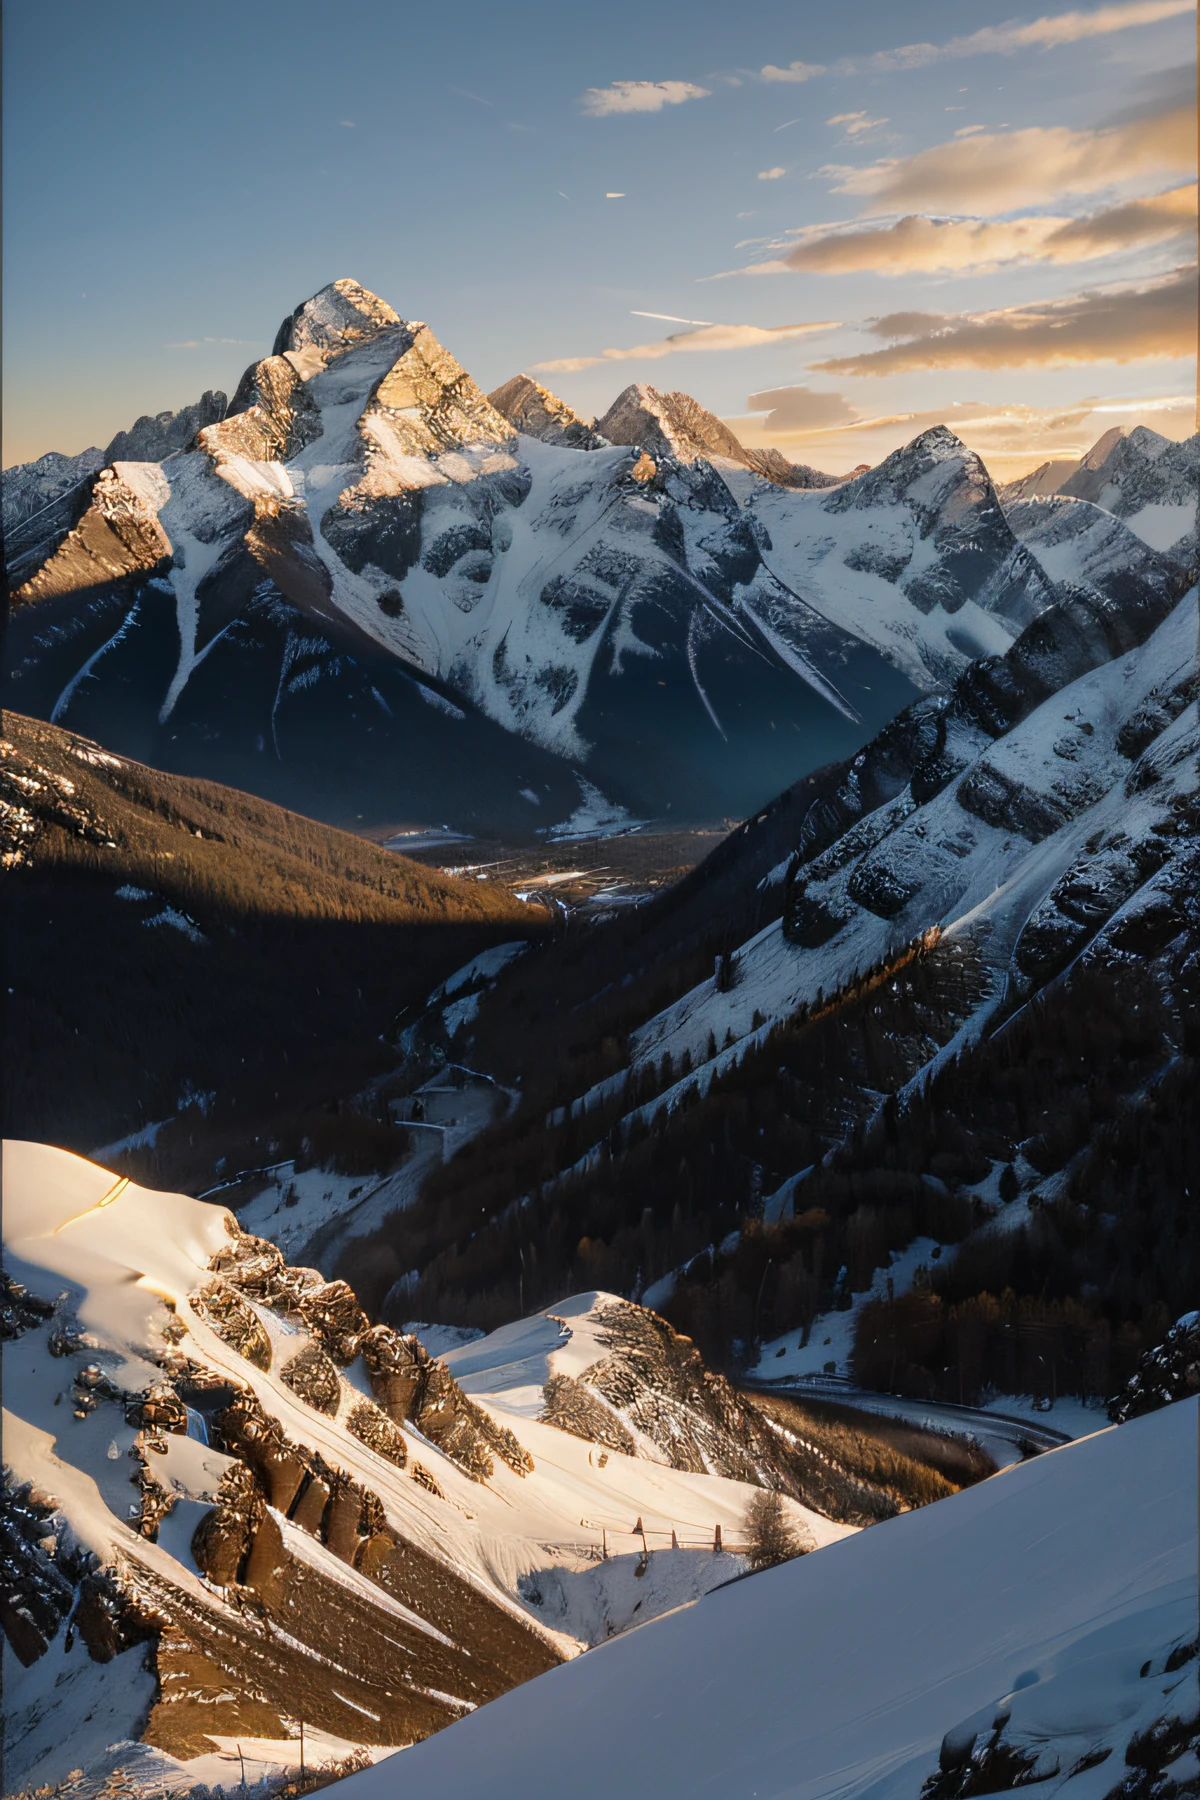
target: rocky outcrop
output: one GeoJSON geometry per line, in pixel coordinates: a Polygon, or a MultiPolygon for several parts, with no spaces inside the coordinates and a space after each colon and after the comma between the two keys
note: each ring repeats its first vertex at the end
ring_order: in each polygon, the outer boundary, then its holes
{"type": "Polygon", "coordinates": [[[1188,1398],[1200,1391],[1200,1312],[1192,1311],[1182,1316],[1168,1332],[1162,1342],[1143,1355],[1136,1371],[1123,1390],[1109,1402],[1108,1417],[1118,1424],[1156,1410],[1175,1401],[1188,1398]]]}
{"type": "Polygon", "coordinates": [[[630,1455],[636,1454],[636,1440],[617,1414],[582,1382],[565,1374],[553,1374],[544,1384],[542,1417],[545,1422],[584,1440],[614,1451],[630,1455]]]}
{"type": "Polygon", "coordinates": [[[1121,485],[1122,479],[1147,462],[1155,461],[1168,447],[1170,440],[1145,427],[1136,427],[1127,435],[1123,427],[1115,426],[1106,431],[1081,460],[1075,472],[1063,483],[1058,492],[1065,496],[1103,503],[1101,497],[1107,487],[1121,485]]]}
{"type": "Polygon", "coordinates": [[[226,1282],[218,1281],[210,1284],[191,1297],[190,1303],[193,1311],[225,1342],[240,1355],[264,1371],[270,1368],[272,1359],[270,1340],[262,1323],[253,1309],[226,1282]]]}
{"type": "Polygon", "coordinates": [[[170,494],[167,483],[154,464],[124,463],[101,472],[92,491],[91,504],[80,521],[67,535],[51,558],[12,595],[14,608],[45,601],[86,589],[148,576],[169,565],[173,549],[157,513],[170,494]]]}
{"type": "Polygon", "coordinates": [[[488,401],[519,432],[546,442],[574,449],[589,450],[601,447],[606,440],[559,398],[526,375],[518,375],[489,394],[488,401]]]}
{"type": "Polygon", "coordinates": [[[402,1467],[407,1459],[400,1427],[409,1422],[477,1481],[492,1475],[496,1454],[521,1476],[532,1470],[532,1460],[514,1436],[464,1394],[442,1364],[431,1358],[418,1338],[402,1334],[385,1325],[371,1326],[350,1287],[343,1281],[328,1282],[315,1270],[289,1266],[273,1243],[235,1230],[228,1245],[216,1253],[210,1266],[221,1279],[200,1298],[208,1320],[218,1320],[223,1335],[239,1332],[255,1343],[242,1313],[258,1322],[246,1300],[302,1323],[312,1335],[281,1371],[281,1377],[307,1404],[331,1416],[339,1411],[342,1389],[337,1372],[361,1356],[376,1404],[355,1407],[348,1424],[354,1434],[402,1467]]]}
{"type": "Polygon", "coordinates": [[[363,415],[362,429],[368,441],[368,483],[373,473],[378,488],[381,463],[397,452],[424,457],[474,444],[510,445],[514,433],[508,420],[491,404],[470,376],[422,322],[407,327],[412,339],[375,388],[373,402],[363,415]]]}
{"type": "Polygon", "coordinates": [[[273,356],[251,366],[243,376],[227,414],[220,422],[211,424],[199,434],[198,444],[219,466],[224,457],[239,455],[255,461],[287,461],[322,433],[321,419],[302,378],[288,358],[273,356]]]}

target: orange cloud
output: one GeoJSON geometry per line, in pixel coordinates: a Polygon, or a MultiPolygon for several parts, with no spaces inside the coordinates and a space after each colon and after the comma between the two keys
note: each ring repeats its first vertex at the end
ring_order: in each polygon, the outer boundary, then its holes
{"type": "Polygon", "coordinates": [[[1023,25],[1013,22],[985,28],[938,46],[922,42],[879,52],[867,59],[867,66],[876,69],[898,69],[924,67],[941,60],[962,58],[980,54],[1010,54],[1026,48],[1048,49],[1159,22],[1194,11],[1193,0],[1127,0],[1085,12],[1076,10],[1053,16],[1045,16],[1023,25]]]}
{"type": "Polygon", "coordinates": [[[1065,127],[1030,127],[1006,133],[983,133],[936,145],[907,158],[881,160],[862,169],[830,164],[819,172],[834,178],[834,192],[871,198],[891,210],[947,211],[991,215],[1043,204],[1062,194],[1095,192],[1150,172],[1191,174],[1196,162],[1196,121],[1193,107],[1180,105],[1100,130],[1075,130],[1065,127]]]}
{"type": "Polygon", "coordinates": [[[834,274],[865,272],[899,275],[911,272],[981,272],[1007,264],[1034,261],[1068,264],[1107,256],[1127,249],[1169,242],[1196,229],[1197,187],[1192,182],[1162,194],[1128,202],[1080,217],[1034,215],[999,221],[970,218],[934,218],[916,214],[885,222],[822,227],[808,231],[780,258],[752,266],[746,273],[800,272],[834,274]]]}
{"type": "Polygon", "coordinates": [[[1195,356],[1197,327],[1197,282],[1194,264],[1148,284],[1089,292],[1056,300],[981,314],[940,315],[902,312],[878,319],[869,328],[876,337],[895,339],[886,348],[828,360],[810,366],[823,372],[860,376],[879,376],[933,368],[985,369],[1021,366],[1059,367],[1109,361],[1120,363],[1195,356]]]}

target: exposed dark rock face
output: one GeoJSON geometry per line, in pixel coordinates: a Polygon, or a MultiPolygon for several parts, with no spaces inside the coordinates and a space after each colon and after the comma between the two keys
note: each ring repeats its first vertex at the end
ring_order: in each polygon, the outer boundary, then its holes
{"type": "Polygon", "coordinates": [[[1168,1332],[1162,1342],[1143,1355],[1136,1371],[1124,1388],[1109,1402],[1108,1417],[1118,1424],[1156,1410],[1177,1400],[1188,1398],[1200,1390],[1200,1313],[1193,1311],[1181,1317],[1168,1332]]]}
{"type": "Polygon", "coordinates": [[[336,1369],[328,1357],[314,1344],[310,1344],[295,1355],[281,1370],[281,1379],[301,1398],[316,1410],[329,1414],[336,1413],[340,1399],[340,1387],[336,1369]]]}

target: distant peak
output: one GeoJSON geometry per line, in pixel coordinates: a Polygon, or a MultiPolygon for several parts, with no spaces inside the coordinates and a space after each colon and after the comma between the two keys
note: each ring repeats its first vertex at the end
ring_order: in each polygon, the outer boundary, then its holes
{"type": "Polygon", "coordinates": [[[523,373],[511,379],[488,395],[489,403],[521,433],[547,442],[580,449],[600,448],[604,440],[562,400],[523,373]]]}
{"type": "Polygon", "coordinates": [[[326,357],[338,355],[404,322],[390,305],[352,279],[341,278],[329,284],[295,310],[281,325],[273,346],[273,355],[312,350],[326,357]]]}
{"type": "Polygon", "coordinates": [[[1081,460],[1078,466],[1082,470],[1099,470],[1112,451],[1125,435],[1123,426],[1117,425],[1106,430],[1081,460]]]}
{"type": "Polygon", "coordinates": [[[832,486],[835,480],[805,466],[793,465],[776,450],[748,450],[719,416],[710,412],[691,396],[678,390],[664,393],[645,383],[634,383],[621,392],[607,413],[596,420],[595,429],[612,443],[635,446],[655,455],[669,454],[686,463],[717,456],[742,465],[780,485],[801,487],[832,486]]]}

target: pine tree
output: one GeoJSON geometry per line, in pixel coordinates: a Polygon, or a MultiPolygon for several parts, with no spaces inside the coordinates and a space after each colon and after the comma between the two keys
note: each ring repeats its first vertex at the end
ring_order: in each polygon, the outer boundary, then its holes
{"type": "Polygon", "coordinates": [[[744,1524],[747,1558],[751,1572],[757,1572],[775,1566],[804,1553],[804,1546],[786,1517],[780,1495],[773,1491],[759,1489],[752,1497],[747,1507],[744,1524]]]}

